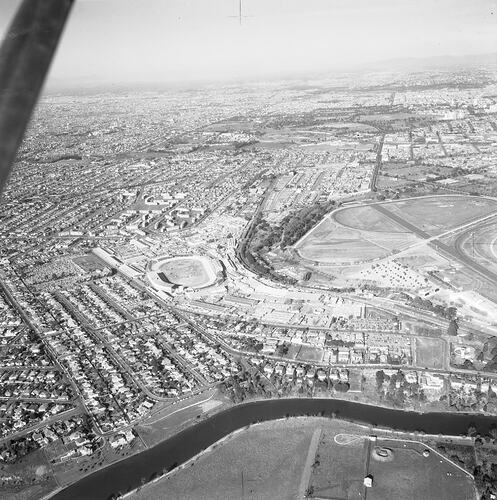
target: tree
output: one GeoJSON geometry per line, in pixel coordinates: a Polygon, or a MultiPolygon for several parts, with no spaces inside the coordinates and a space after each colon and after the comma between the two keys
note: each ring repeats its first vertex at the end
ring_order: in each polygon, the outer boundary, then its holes
{"type": "Polygon", "coordinates": [[[446,309],[446,315],[447,319],[452,320],[453,320],[456,318],[457,314],[457,308],[452,306],[446,309]]]}
{"type": "Polygon", "coordinates": [[[338,382],[334,387],[339,392],[347,392],[349,389],[350,385],[347,383],[342,382],[338,382]]]}
{"type": "Polygon", "coordinates": [[[305,493],[305,497],[312,497],[314,493],[314,488],[312,485],[307,488],[305,493]]]}
{"type": "Polygon", "coordinates": [[[492,439],[496,440],[497,438],[497,428],[494,423],[489,430],[489,435],[492,439]]]}
{"type": "Polygon", "coordinates": [[[286,342],[284,342],[277,347],[277,352],[279,356],[283,356],[287,354],[289,349],[289,344],[286,342]]]}
{"type": "Polygon", "coordinates": [[[448,330],[447,332],[449,336],[456,336],[458,331],[458,325],[456,320],[455,319],[451,319],[449,323],[448,330]]]}
{"type": "Polygon", "coordinates": [[[382,386],[384,382],[385,378],[385,374],[383,370],[380,370],[376,372],[376,381],[377,389],[379,390],[382,386]]]}
{"type": "Polygon", "coordinates": [[[474,424],[470,424],[467,431],[467,436],[472,437],[476,436],[477,432],[477,430],[474,424]]]}

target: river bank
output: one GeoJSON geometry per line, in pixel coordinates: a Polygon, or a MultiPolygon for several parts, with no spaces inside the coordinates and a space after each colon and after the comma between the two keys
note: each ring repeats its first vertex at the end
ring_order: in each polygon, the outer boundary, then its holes
{"type": "Polygon", "coordinates": [[[222,411],[188,428],[159,444],[127,459],[95,472],[52,496],[56,500],[84,500],[88,498],[106,500],[117,493],[123,493],[132,490],[166,471],[172,470],[234,431],[256,422],[280,419],[285,417],[310,415],[332,417],[380,428],[411,432],[422,432],[427,434],[456,436],[465,435],[470,425],[474,425],[481,434],[487,433],[496,418],[487,416],[450,413],[421,413],[396,410],[348,401],[332,399],[299,399],[266,400],[243,403],[222,411]]]}

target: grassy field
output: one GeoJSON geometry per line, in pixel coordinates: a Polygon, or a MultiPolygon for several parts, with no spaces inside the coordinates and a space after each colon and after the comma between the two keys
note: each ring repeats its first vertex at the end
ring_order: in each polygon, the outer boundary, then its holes
{"type": "Polygon", "coordinates": [[[302,346],[299,344],[297,344],[291,343],[286,356],[287,357],[290,359],[296,359],[300,351],[302,346]]]}
{"type": "Polygon", "coordinates": [[[435,369],[441,369],[444,367],[445,349],[445,344],[441,339],[427,337],[421,338],[417,337],[416,340],[416,362],[417,366],[435,369]]]}
{"type": "Polygon", "coordinates": [[[358,500],[364,497],[363,479],[368,474],[373,475],[373,487],[367,489],[367,498],[375,500],[469,500],[475,498],[472,478],[433,450],[426,457],[422,455],[427,446],[421,443],[387,438],[377,429],[379,436],[376,442],[370,441],[368,428],[339,420],[314,417],[302,417],[259,424],[233,435],[191,463],[154,483],[143,486],[139,491],[130,496],[131,500],[168,499],[180,500],[269,499],[275,500],[300,498],[297,492],[307,490],[313,498],[358,500]],[[311,475],[309,480],[305,468],[313,434],[320,430],[318,448],[310,454],[311,475]],[[387,448],[393,452],[389,462],[375,460],[374,447],[387,448]]]}
{"type": "Polygon", "coordinates": [[[106,267],[102,262],[102,261],[92,254],[88,254],[83,256],[72,258],[73,262],[80,267],[86,272],[90,273],[97,270],[103,271],[106,267]]]}
{"type": "Polygon", "coordinates": [[[206,270],[202,261],[194,258],[180,258],[167,261],[160,265],[160,271],[164,273],[168,280],[173,283],[185,286],[198,287],[204,286],[209,283],[210,279],[208,271],[206,270]]]}
{"type": "Polygon", "coordinates": [[[368,261],[387,256],[390,252],[370,242],[360,238],[354,239],[348,239],[330,238],[325,241],[309,243],[300,249],[300,252],[303,257],[320,262],[350,264],[358,262],[368,261]]]}
{"type": "Polygon", "coordinates": [[[436,235],[451,228],[459,226],[472,220],[477,219],[497,210],[497,203],[492,200],[461,196],[445,196],[441,197],[435,197],[414,199],[399,201],[385,205],[389,210],[398,215],[417,227],[431,234],[436,235]]]}
{"type": "Polygon", "coordinates": [[[252,499],[270,498],[275,499],[293,499],[297,496],[303,468],[307,457],[308,450],[315,427],[313,423],[304,419],[293,419],[289,421],[279,421],[266,423],[252,427],[219,444],[216,449],[198,458],[193,464],[166,477],[157,482],[144,487],[130,498],[134,500],[146,500],[164,498],[177,500],[252,499]]]}
{"type": "Polygon", "coordinates": [[[54,478],[47,460],[42,450],[37,450],[24,457],[14,464],[0,464],[0,498],[12,500],[37,500],[56,488],[57,484],[54,478]]]}
{"type": "MultiPolygon", "coordinates": [[[[316,264],[348,267],[353,265],[381,259],[419,242],[419,238],[383,214],[369,206],[351,207],[335,212],[332,217],[326,218],[297,243],[296,248],[301,257],[316,264]]],[[[466,196],[438,196],[395,201],[384,205],[389,211],[431,235],[436,235],[487,215],[497,210],[497,205],[495,201],[466,196]]]]}
{"type": "Polygon", "coordinates": [[[344,226],[366,231],[379,232],[389,232],[393,233],[398,232],[406,232],[406,230],[395,223],[386,216],[380,213],[369,206],[362,206],[358,207],[352,207],[342,210],[337,211],[333,216],[334,220],[344,226]]]}
{"type": "Polygon", "coordinates": [[[210,412],[219,410],[227,401],[225,397],[217,393],[217,389],[211,389],[203,393],[184,400],[171,406],[167,406],[149,418],[141,422],[136,428],[139,435],[148,446],[152,446],[167,438],[181,429],[193,424],[201,418],[203,418],[210,412]]]}
{"type": "Polygon", "coordinates": [[[298,359],[304,361],[308,361],[321,362],[323,357],[324,353],[323,349],[309,346],[302,346],[298,354],[298,359]]]}
{"type": "Polygon", "coordinates": [[[414,243],[419,241],[414,235],[403,232],[374,232],[346,227],[331,219],[327,218],[304,238],[297,246],[300,255],[306,259],[313,260],[323,264],[346,265],[369,261],[387,256],[395,250],[401,250],[414,243]]]}
{"type": "Polygon", "coordinates": [[[452,243],[456,248],[460,248],[462,252],[473,260],[486,267],[493,272],[497,272],[497,226],[493,220],[492,223],[487,224],[474,230],[469,230],[453,239],[452,243]]]}
{"type": "Polygon", "coordinates": [[[366,442],[362,436],[358,436],[350,440],[347,446],[336,443],[335,438],[340,431],[362,433],[361,429],[351,426],[343,428],[326,428],[321,435],[321,440],[316,455],[316,460],[310,482],[312,488],[316,497],[335,499],[357,499],[362,498],[363,488],[363,481],[365,469],[364,450],[366,442]]]}
{"type": "MultiPolygon", "coordinates": [[[[411,182],[424,181],[430,174],[442,177],[451,175],[453,168],[439,165],[435,167],[431,165],[420,164],[414,165],[408,165],[404,163],[392,162],[383,162],[381,172],[385,184],[389,180],[397,179],[401,182],[411,182]]],[[[418,152],[417,148],[413,148],[415,156],[418,152]]],[[[379,187],[383,187],[384,184],[380,183],[379,187]]]]}
{"type": "Polygon", "coordinates": [[[472,479],[465,473],[433,451],[432,450],[427,458],[422,455],[425,446],[420,443],[406,443],[381,439],[376,445],[393,450],[394,459],[390,462],[381,462],[371,458],[368,471],[374,478],[373,488],[368,489],[367,498],[371,500],[399,499],[420,500],[470,500],[475,498],[475,492],[472,479]]]}
{"type": "Polygon", "coordinates": [[[321,434],[321,442],[317,452],[311,483],[314,497],[334,499],[359,499],[364,497],[363,478],[369,474],[373,476],[373,487],[367,489],[367,498],[375,500],[395,499],[400,500],[469,500],[475,498],[472,479],[464,472],[441,456],[431,450],[427,458],[422,455],[426,447],[421,443],[383,439],[378,439],[375,443],[362,436],[363,431],[349,423],[349,428],[340,433],[336,429],[328,428],[321,434]],[[375,447],[386,448],[393,452],[393,460],[386,462],[376,460],[374,451],[375,447]]]}
{"type": "Polygon", "coordinates": [[[431,325],[422,321],[406,319],[403,322],[403,326],[409,333],[417,335],[438,335],[442,332],[440,327],[431,325]]]}

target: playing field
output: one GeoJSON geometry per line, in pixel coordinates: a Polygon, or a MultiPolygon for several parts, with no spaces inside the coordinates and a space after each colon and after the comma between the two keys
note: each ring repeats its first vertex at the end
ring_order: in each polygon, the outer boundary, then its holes
{"type": "MultiPolygon", "coordinates": [[[[351,217],[340,215],[340,220],[345,221],[350,225],[346,226],[330,217],[326,218],[312,231],[307,234],[296,246],[299,253],[303,258],[325,264],[346,265],[374,260],[388,256],[394,251],[404,249],[418,241],[416,236],[405,232],[401,232],[387,220],[385,230],[381,231],[358,229],[350,227],[353,222],[359,215],[354,213],[351,217]],[[394,228],[396,232],[388,232],[388,228],[394,228]]],[[[383,215],[378,213],[375,227],[379,227],[383,215]]]]}
{"type": "Polygon", "coordinates": [[[429,196],[362,206],[352,206],[337,210],[328,216],[306,234],[295,246],[300,256],[307,260],[323,265],[346,266],[381,259],[408,248],[422,239],[441,234],[449,230],[479,219],[497,211],[497,201],[467,196],[429,196]]]}
{"type": "Polygon", "coordinates": [[[315,497],[331,499],[355,499],[366,498],[374,500],[394,499],[399,500],[467,500],[476,499],[471,477],[431,449],[426,457],[422,454],[427,448],[421,443],[401,440],[379,439],[375,442],[370,441],[363,433],[350,426],[350,432],[338,433],[335,429],[324,428],[316,455],[316,462],[310,482],[315,497]],[[362,481],[367,474],[373,477],[373,486],[366,489],[362,481]],[[387,449],[388,459],[384,459],[376,452],[387,449]]]}
{"type": "Polygon", "coordinates": [[[368,471],[374,478],[373,487],[368,489],[367,496],[369,500],[401,499],[418,500],[470,500],[476,498],[472,480],[470,476],[431,450],[428,457],[423,456],[423,452],[426,448],[423,444],[418,443],[383,440],[378,440],[377,445],[392,450],[394,459],[390,462],[383,462],[371,458],[368,471]]]}
{"type": "Polygon", "coordinates": [[[90,273],[97,270],[101,271],[105,269],[106,267],[99,258],[94,255],[90,253],[84,256],[76,257],[72,259],[74,263],[80,267],[86,272],[90,273]]]}
{"type": "Polygon", "coordinates": [[[441,196],[439,197],[425,197],[385,204],[384,207],[420,229],[432,235],[436,235],[442,232],[462,225],[468,222],[485,216],[492,212],[497,211],[497,202],[487,199],[478,198],[467,196],[441,196]]]}
{"type": "Polygon", "coordinates": [[[340,430],[347,431],[345,429],[360,430],[351,425],[343,429],[325,428],[321,435],[321,440],[315,457],[319,463],[313,468],[310,484],[316,497],[331,499],[361,499],[363,494],[363,480],[365,473],[365,439],[361,436],[354,436],[346,441],[346,445],[337,443],[334,438],[341,435],[340,430]]]}
{"type": "Polygon", "coordinates": [[[477,228],[472,227],[464,233],[458,235],[452,243],[457,251],[467,256],[478,263],[484,266],[492,272],[497,273],[497,224],[494,220],[477,228]]]}
{"type": "Polygon", "coordinates": [[[425,445],[417,442],[387,439],[380,435],[376,441],[369,440],[370,432],[368,428],[336,419],[304,417],[262,423],[235,434],[189,464],[154,483],[149,483],[130,496],[130,500],[167,499],[183,500],[266,499],[291,499],[302,498],[305,491],[313,498],[358,500],[365,497],[364,477],[370,474],[373,478],[373,486],[367,489],[366,498],[376,500],[475,500],[472,477],[433,450],[424,457],[425,445]],[[388,449],[388,460],[383,460],[378,451],[388,449]]]}
{"type": "Polygon", "coordinates": [[[298,359],[304,361],[321,362],[323,357],[324,353],[323,349],[314,347],[308,346],[303,345],[300,350],[298,354],[298,359]]]}
{"type": "Polygon", "coordinates": [[[416,366],[437,369],[441,369],[444,367],[445,347],[445,343],[441,339],[425,337],[418,337],[416,340],[416,366]]]}
{"type": "Polygon", "coordinates": [[[214,450],[199,457],[192,465],[180,470],[157,482],[146,485],[142,490],[131,496],[131,500],[166,499],[185,500],[270,499],[297,499],[303,469],[315,427],[312,422],[305,419],[293,419],[289,421],[269,422],[252,427],[233,436],[228,440],[219,444],[214,450]]]}
{"type": "Polygon", "coordinates": [[[159,283],[164,282],[194,288],[200,288],[208,286],[215,282],[216,276],[214,265],[207,257],[192,256],[190,257],[176,257],[154,261],[150,266],[149,271],[153,282],[159,283]]]}
{"type": "Polygon", "coordinates": [[[407,230],[398,225],[386,216],[380,213],[370,206],[365,206],[353,207],[343,210],[337,211],[334,215],[334,220],[344,226],[365,231],[382,232],[387,232],[394,233],[398,232],[405,233],[407,230]]]}

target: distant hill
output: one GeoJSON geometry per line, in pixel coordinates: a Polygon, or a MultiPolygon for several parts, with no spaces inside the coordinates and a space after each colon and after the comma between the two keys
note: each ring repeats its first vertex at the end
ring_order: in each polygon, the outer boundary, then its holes
{"type": "Polygon", "coordinates": [[[464,69],[464,67],[471,68],[486,66],[497,66],[497,53],[491,53],[489,54],[476,54],[456,56],[438,56],[419,58],[415,57],[388,59],[369,64],[363,69],[386,70],[409,70],[449,69],[456,68],[464,69]]]}
{"type": "MultiPolygon", "coordinates": [[[[56,94],[60,92],[69,92],[73,94],[89,94],[110,92],[115,93],[144,90],[168,91],[189,91],[212,85],[225,85],[232,86],[263,82],[267,84],[279,82],[285,82],[291,85],[296,81],[300,81],[299,85],[308,86],[307,80],[326,78],[331,75],[335,78],[341,75],[360,74],[372,72],[397,72],[412,73],[427,71],[469,70],[483,68],[497,68],[497,52],[488,54],[476,54],[456,56],[410,57],[372,61],[365,64],[351,64],[338,67],[324,67],[320,70],[310,72],[297,69],[293,72],[284,72],[278,75],[268,75],[264,77],[250,78],[238,78],[202,79],[191,81],[163,82],[101,82],[97,79],[93,80],[89,79],[68,80],[62,79],[50,79],[47,83],[44,94],[56,94]]],[[[338,84],[337,89],[341,88],[338,84]]]]}

